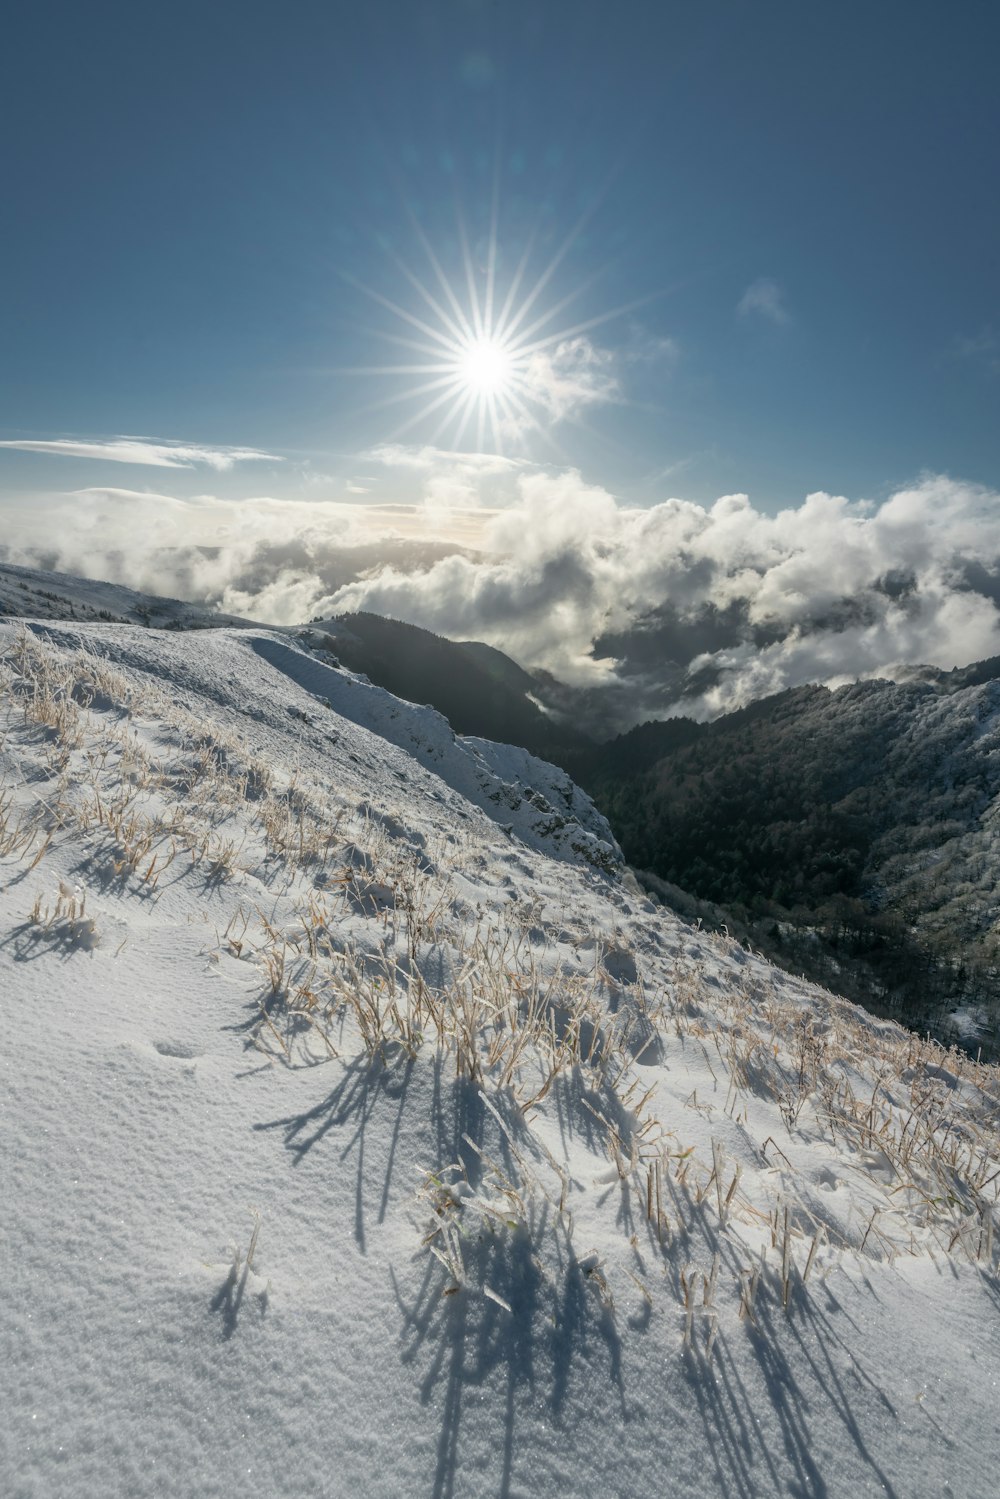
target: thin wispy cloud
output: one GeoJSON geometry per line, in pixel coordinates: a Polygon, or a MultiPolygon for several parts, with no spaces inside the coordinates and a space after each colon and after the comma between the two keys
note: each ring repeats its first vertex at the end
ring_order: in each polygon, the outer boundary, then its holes
{"type": "Polygon", "coordinates": [[[952,352],[955,357],[980,364],[992,373],[1000,373],[1000,338],[990,325],[982,327],[975,335],[957,337],[952,344],[952,352]]]}
{"type": "Polygon", "coordinates": [[[678,363],[681,351],[677,340],[671,337],[650,333],[638,324],[633,323],[630,328],[628,341],[621,350],[621,357],[628,364],[648,366],[655,365],[671,369],[678,363]]]}
{"type": "Polygon", "coordinates": [[[67,439],[41,440],[20,439],[0,441],[0,448],[43,454],[164,468],[187,469],[203,466],[219,471],[230,470],[236,463],[261,461],[280,462],[279,456],[256,449],[237,447],[210,447],[166,440],[156,441],[125,436],[101,441],[67,439]]]}
{"type": "Polygon", "coordinates": [[[746,289],[737,307],[738,314],[742,317],[761,317],[777,326],[786,326],[792,321],[784,299],[784,294],[778,283],[768,278],[758,278],[746,289]]]}
{"type": "Polygon", "coordinates": [[[377,446],[361,456],[365,459],[392,468],[401,468],[427,472],[438,472],[443,468],[457,467],[469,473],[494,474],[509,472],[521,466],[524,461],[495,453],[477,452],[462,452],[440,448],[430,444],[414,445],[399,443],[385,443],[377,446]]]}
{"type": "Polygon", "coordinates": [[[557,422],[577,416],[585,409],[594,405],[619,402],[623,397],[612,352],[596,345],[583,335],[562,341],[551,349],[539,349],[528,358],[523,376],[528,397],[540,406],[550,419],[557,422]]]}

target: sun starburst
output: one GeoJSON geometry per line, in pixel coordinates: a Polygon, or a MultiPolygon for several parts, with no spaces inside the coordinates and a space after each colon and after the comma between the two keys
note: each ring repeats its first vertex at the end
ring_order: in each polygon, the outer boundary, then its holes
{"type": "MultiPolygon", "coordinates": [[[[408,383],[401,390],[373,403],[374,407],[423,402],[391,435],[393,439],[423,428],[428,439],[456,449],[473,442],[479,451],[490,445],[497,453],[533,434],[555,447],[550,427],[570,409],[564,395],[570,388],[585,405],[593,367],[592,350],[585,337],[591,330],[645,303],[647,297],[568,325],[559,322],[568,307],[595,281],[595,276],[546,306],[545,299],[554,277],[584,224],[581,219],[534,282],[527,283],[534,238],[530,238],[500,299],[498,295],[498,237],[495,213],[483,267],[476,267],[460,220],[461,281],[449,278],[431,242],[415,223],[413,227],[433,276],[429,285],[397,255],[391,259],[418,299],[411,308],[345,273],[344,278],[404,326],[405,331],[381,327],[368,330],[382,341],[423,356],[422,362],[356,367],[346,373],[395,377],[408,383]],[[575,362],[571,380],[566,371],[575,362]]],[[[598,387],[590,385],[591,398],[596,400],[598,387]]]]}

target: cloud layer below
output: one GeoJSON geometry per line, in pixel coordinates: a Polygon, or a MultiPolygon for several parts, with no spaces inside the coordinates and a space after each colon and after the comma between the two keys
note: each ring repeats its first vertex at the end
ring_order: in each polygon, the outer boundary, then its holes
{"type": "Polygon", "coordinates": [[[390,615],[458,639],[481,639],[587,693],[595,724],[607,730],[649,717],[683,712],[706,718],[767,693],[808,682],[840,682],[917,663],[947,668],[1000,653],[1000,494],[944,477],[927,476],[877,506],[819,493],[773,516],[756,509],[744,495],[724,496],[708,507],[674,498],[648,508],[627,507],[571,470],[556,473],[502,460],[394,448],[369,457],[420,482],[422,502],[378,507],[258,498],[234,502],[205,497],[193,501],[116,489],[85,490],[9,516],[7,559],[105,578],[285,624],[359,608],[390,615]]]}

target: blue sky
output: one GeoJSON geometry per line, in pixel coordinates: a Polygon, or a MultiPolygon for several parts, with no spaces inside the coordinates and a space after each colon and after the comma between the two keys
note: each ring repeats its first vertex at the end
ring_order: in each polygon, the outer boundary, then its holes
{"type": "MultiPolygon", "coordinates": [[[[372,3],[42,4],[16,6],[6,23],[0,95],[5,143],[0,342],[0,440],[0,502],[101,484],[167,495],[407,499],[412,469],[379,459],[388,447],[454,446],[458,423],[441,431],[446,406],[414,422],[429,396],[381,404],[428,377],[353,372],[421,358],[390,337],[426,337],[377,298],[424,318],[430,311],[406,271],[443,302],[421,233],[460,303],[467,305],[459,219],[483,298],[493,223],[498,304],[530,242],[519,301],[550,271],[523,324],[571,299],[543,330],[567,335],[531,373],[530,417],[499,434],[508,456],[557,468],[568,464],[630,505],[743,491],[767,514],[818,490],[875,500],[925,470],[996,486],[1000,466],[997,146],[1000,13],[992,3],[704,4],[441,0],[372,3]],[[123,433],[161,446],[109,449],[123,433]],[[65,452],[19,445],[70,442],[65,452]]],[[[488,426],[479,445],[473,420],[458,445],[496,447],[488,426]]]]}

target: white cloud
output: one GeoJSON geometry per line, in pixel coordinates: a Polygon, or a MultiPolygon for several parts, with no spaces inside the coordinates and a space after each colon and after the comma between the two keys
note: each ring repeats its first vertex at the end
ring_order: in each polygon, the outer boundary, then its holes
{"type": "Polygon", "coordinates": [[[362,456],[391,470],[407,470],[419,475],[427,525],[447,530],[449,512],[470,510],[509,502],[515,492],[512,487],[516,474],[525,466],[523,461],[494,453],[453,451],[426,445],[384,444],[362,456]]]}
{"type": "Polygon", "coordinates": [[[479,555],[451,555],[425,571],[401,574],[390,567],[347,585],[336,597],[337,607],[388,613],[448,635],[482,638],[577,685],[604,684],[631,669],[593,656],[590,646],[599,636],[648,630],[668,619],[679,654],[630,677],[634,714],[641,717],[647,687],[661,713],[670,705],[662,685],[692,669],[708,669],[718,680],[695,697],[674,693],[674,708],[704,716],[784,687],[886,671],[907,661],[948,667],[1000,652],[1000,495],[944,478],[928,477],[878,506],[819,493],[776,515],[763,514],[743,495],[724,496],[708,508],[676,498],[642,511],[620,505],[604,490],[586,485],[577,473],[520,475],[518,502],[488,519],[479,555]],[[683,647],[683,641],[721,617],[731,621],[732,642],[708,651],[683,647]]]}
{"type": "Polygon", "coordinates": [[[758,278],[745,291],[737,307],[738,313],[743,317],[759,315],[779,326],[787,325],[792,320],[785,304],[783,291],[776,282],[768,278],[758,278]]]}
{"type": "Polygon", "coordinates": [[[482,511],[450,514],[446,540],[437,540],[424,506],[305,499],[289,500],[265,496],[230,499],[207,494],[185,498],[145,490],[97,486],[55,495],[33,495],[22,504],[9,499],[0,506],[0,560],[102,579],[152,593],[182,598],[277,623],[297,623],[330,609],[333,595],[348,582],[388,562],[401,568],[428,564],[447,551],[476,540],[484,524],[482,511]]]}
{"type": "Polygon", "coordinates": [[[283,461],[275,455],[257,449],[233,447],[208,447],[172,441],[154,441],[144,438],[119,437],[102,441],[60,439],[47,441],[23,440],[0,441],[0,447],[36,453],[168,468],[192,468],[202,464],[218,471],[230,470],[237,462],[254,461],[283,461]]]}

